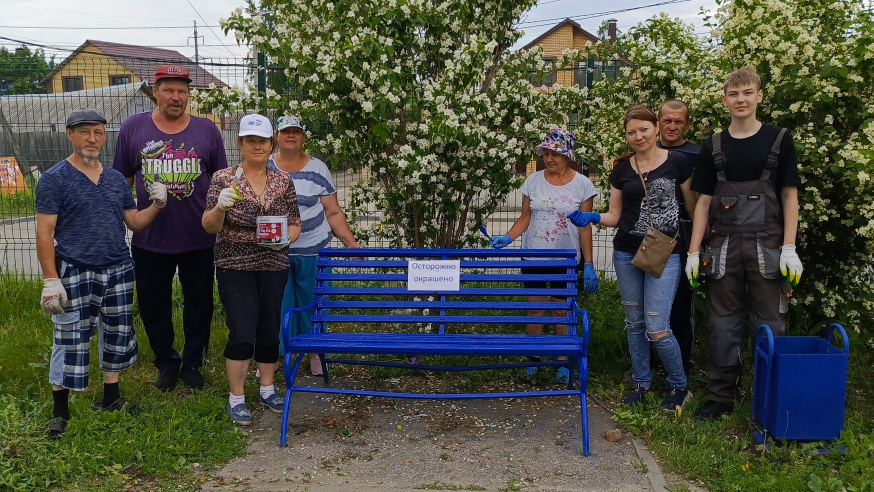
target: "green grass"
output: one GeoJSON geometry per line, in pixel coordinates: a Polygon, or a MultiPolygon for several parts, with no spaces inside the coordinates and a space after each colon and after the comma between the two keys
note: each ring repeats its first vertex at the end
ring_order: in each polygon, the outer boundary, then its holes
{"type": "Polygon", "coordinates": [[[30,184],[26,190],[8,194],[0,193],[0,220],[10,218],[35,215],[35,187],[30,184]]]}
{"type": "MultiPolygon", "coordinates": [[[[193,466],[207,470],[244,453],[246,441],[225,415],[227,388],[221,351],[226,332],[217,312],[208,360],[204,370],[208,385],[206,390],[195,392],[180,388],[168,394],[159,393],[151,387],[158,374],[150,363],[153,357],[141,325],[136,321],[140,344],[140,363],[121,375],[121,393],[143,411],[135,417],[125,411],[112,414],[91,412],[90,405],[102,395],[101,373],[96,361],[96,338],[92,346],[91,382],[89,391],[71,394],[71,421],[63,438],[56,442],[47,441],[43,435],[51,417],[51,390],[47,380],[52,331],[52,323],[38,310],[41,282],[4,275],[0,279],[0,380],[0,481],[0,490],[40,490],[53,487],[93,490],[117,490],[143,481],[164,489],[196,489],[193,466]]],[[[175,321],[181,327],[180,296],[177,284],[175,321]]]]}
{"type": "MultiPolygon", "coordinates": [[[[121,393],[147,411],[141,415],[92,413],[89,407],[101,395],[100,370],[92,360],[92,389],[71,399],[72,419],[65,438],[56,443],[45,441],[43,432],[51,417],[51,397],[47,377],[52,325],[39,311],[40,282],[0,275],[0,474],[0,490],[38,490],[52,487],[64,489],[109,490],[143,486],[168,490],[195,490],[194,464],[207,471],[245,452],[245,439],[228,420],[223,410],[228,392],[221,350],[227,333],[218,299],[209,354],[204,370],[208,389],[195,393],[181,388],[165,395],[151,389],[157,371],[151,366],[152,354],[137,316],[135,321],[140,339],[140,364],[122,374],[121,393]]],[[[768,449],[754,444],[749,418],[750,367],[743,385],[745,397],[731,416],[716,423],[697,423],[689,417],[702,402],[706,380],[700,371],[689,385],[696,397],[681,414],[653,410],[667,387],[658,375],[646,410],[620,409],[617,404],[631,387],[622,375],[630,365],[622,309],[616,282],[602,279],[598,295],[581,294],[579,303],[591,316],[590,369],[590,394],[610,408],[619,408],[613,418],[643,438],[669,471],[702,482],[713,491],[826,491],[874,492],[874,351],[861,340],[852,337],[845,434],[838,443],[787,444],[768,449]],[[813,448],[846,446],[846,453],[815,454],[813,448]]],[[[463,391],[485,383],[522,378],[519,370],[436,373],[447,385],[463,391]]],[[[420,357],[421,364],[471,364],[497,362],[496,358],[420,357]]],[[[698,368],[706,367],[706,318],[700,314],[695,357],[698,368]]],[[[374,379],[415,375],[417,371],[366,366],[361,374],[374,379]]],[[[181,293],[176,285],[174,323],[181,327],[181,293]]],[[[521,326],[482,327],[487,332],[522,333],[521,326]]],[[[550,371],[542,371],[535,384],[554,384],[550,371]]],[[[527,484],[515,478],[506,484],[505,490],[518,490],[527,484]]],[[[450,490],[456,485],[440,483],[421,488],[450,490]]],[[[256,385],[247,387],[247,396],[255,399],[256,385]]],[[[418,327],[410,326],[399,329],[418,332],[418,327]]],[[[343,367],[332,367],[332,372],[349,370],[343,367]]],[[[504,362],[518,362],[518,358],[505,358],[504,362]]],[[[358,327],[367,330],[387,327],[358,327]]]]}

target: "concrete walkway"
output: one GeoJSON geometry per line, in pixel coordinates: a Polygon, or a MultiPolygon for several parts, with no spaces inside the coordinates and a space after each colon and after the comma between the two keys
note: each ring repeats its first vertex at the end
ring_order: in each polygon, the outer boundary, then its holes
{"type": "MultiPolygon", "coordinates": [[[[667,486],[685,485],[691,490],[701,490],[673,476],[663,476],[647,448],[624,433],[618,442],[607,442],[603,433],[616,427],[607,411],[590,400],[591,456],[582,454],[579,399],[570,397],[502,400],[426,401],[303,394],[294,395],[288,448],[278,447],[280,416],[257,407],[252,427],[242,429],[251,441],[249,456],[234,460],[203,483],[202,490],[225,488],[261,491],[304,491],[317,492],[439,490],[647,491],[665,491],[667,486]]],[[[386,380],[377,384],[395,391],[453,391],[443,381],[425,377],[416,377],[405,380],[386,380]]],[[[523,391],[529,384],[522,382],[497,385],[489,391],[523,391]]],[[[360,387],[350,376],[334,378],[333,386],[360,387]]],[[[302,375],[306,385],[321,385],[321,379],[302,375]]]]}

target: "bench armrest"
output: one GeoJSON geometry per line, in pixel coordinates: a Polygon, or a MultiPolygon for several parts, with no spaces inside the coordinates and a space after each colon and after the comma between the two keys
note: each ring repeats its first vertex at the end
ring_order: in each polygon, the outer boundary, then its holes
{"type": "Polygon", "coordinates": [[[574,310],[577,315],[582,317],[581,330],[580,336],[583,340],[583,354],[586,355],[588,351],[589,336],[590,326],[589,315],[587,311],[580,308],[574,299],[573,304],[574,310]]]}
{"type": "Polygon", "coordinates": [[[306,306],[298,308],[290,308],[283,314],[282,318],[280,335],[285,347],[290,347],[290,326],[293,313],[305,312],[315,307],[318,301],[318,297],[306,306]]]}

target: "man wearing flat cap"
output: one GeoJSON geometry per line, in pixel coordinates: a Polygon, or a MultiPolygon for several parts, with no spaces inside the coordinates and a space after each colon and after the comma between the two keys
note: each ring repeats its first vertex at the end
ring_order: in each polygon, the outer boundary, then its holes
{"type": "Polygon", "coordinates": [[[156,388],[162,391],[173,390],[179,377],[193,390],[204,386],[204,378],[200,371],[209,342],[213,308],[215,235],[206,233],[201,223],[211,178],[215,172],[227,167],[224,145],[216,125],[208,119],[191,116],[187,112],[190,79],[187,70],[175,65],[159,67],[155,73],[153,89],[157,109],[128,117],[121,127],[118,137],[113,167],[124,175],[130,185],[136,187],[139,208],[148,207],[147,190],[154,182],[167,185],[169,198],[167,208],[148,230],[132,235],[131,253],[135,263],[136,285],[140,316],[155,357],[154,364],[158,370],[156,388]],[[173,282],[177,269],[184,299],[182,325],[185,340],[180,354],[174,347],[175,332],[172,315],[173,282]]]}
{"type": "Polygon", "coordinates": [[[119,372],[133,365],[137,358],[137,343],[132,320],[134,269],[125,238],[125,226],[133,231],[141,231],[154,220],[167,201],[166,187],[156,182],[144,195],[152,205],[138,212],[129,186],[120,173],[101,164],[98,156],[106,140],[105,117],[95,110],[79,109],[68,114],[65,132],[73,147],[73,153],[43,174],[37,185],[36,196],[37,228],[37,255],[45,278],[41,304],[44,313],[51,316],[54,323],[54,340],[50,363],[49,381],[53,389],[53,419],[47,435],[54,440],[63,433],[70,416],[68,401],[69,390],[85,391],[88,385],[91,338],[99,328],[100,359],[104,382],[104,399],[93,406],[95,410],[115,411],[124,407],[126,400],[118,394],[119,372]]]}

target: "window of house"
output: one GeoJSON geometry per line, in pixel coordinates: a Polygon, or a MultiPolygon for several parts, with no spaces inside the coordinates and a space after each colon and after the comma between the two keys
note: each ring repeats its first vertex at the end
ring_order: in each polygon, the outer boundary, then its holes
{"type": "Polygon", "coordinates": [[[131,77],[128,75],[114,75],[109,77],[109,84],[110,86],[127,84],[131,83],[131,77]]]}
{"type": "MultiPolygon", "coordinates": [[[[557,81],[557,71],[552,71],[554,72],[549,73],[538,79],[534,78],[530,81],[535,87],[546,86],[550,86],[554,85],[557,81]]],[[[549,63],[554,62],[554,59],[544,59],[544,62],[549,63]]]]}
{"type": "Polygon", "coordinates": [[[63,92],[69,92],[82,90],[84,89],[83,78],[81,77],[62,77],[63,92]]]}

